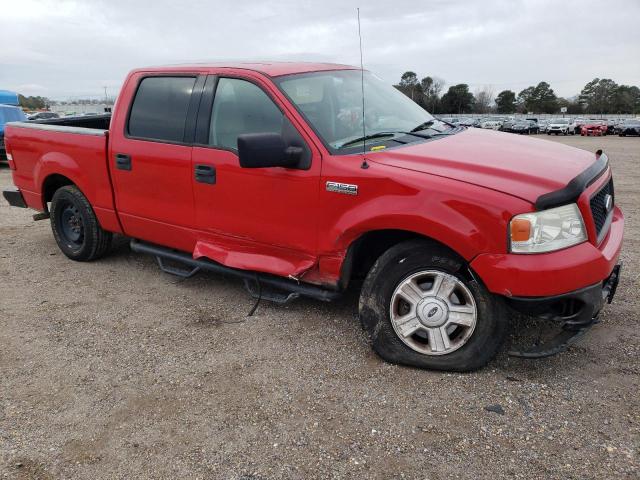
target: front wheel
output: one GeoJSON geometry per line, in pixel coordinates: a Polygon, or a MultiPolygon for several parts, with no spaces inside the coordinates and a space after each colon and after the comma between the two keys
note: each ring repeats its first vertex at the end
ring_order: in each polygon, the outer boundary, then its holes
{"type": "Polygon", "coordinates": [[[88,200],[77,187],[70,185],[59,188],[53,195],[50,214],[52,230],[56,241],[60,249],[68,258],[78,261],[90,261],[101,257],[108,251],[112,238],[112,234],[102,229],[96,216],[88,200]]]}
{"type": "Polygon", "coordinates": [[[360,297],[360,318],[376,353],[387,361],[422,368],[455,371],[470,371],[483,367],[496,353],[507,335],[507,320],[504,305],[464,268],[464,262],[445,247],[426,241],[407,241],[392,247],[378,259],[367,275],[360,297]]]}

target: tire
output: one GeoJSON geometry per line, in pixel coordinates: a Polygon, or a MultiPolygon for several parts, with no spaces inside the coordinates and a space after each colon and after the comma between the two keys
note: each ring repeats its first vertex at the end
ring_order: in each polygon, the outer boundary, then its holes
{"type": "MultiPolygon", "coordinates": [[[[360,319],[375,352],[386,361],[420,368],[453,371],[471,371],[481,368],[494,357],[503,343],[508,331],[505,305],[499,297],[491,295],[480,281],[467,271],[462,260],[447,248],[432,242],[421,240],[413,240],[398,244],[385,252],[375,263],[368,273],[362,288],[359,304],[360,319]],[[392,315],[397,318],[398,308],[404,307],[401,286],[423,275],[442,276],[458,284],[448,298],[447,303],[453,299],[467,297],[464,302],[448,306],[475,310],[473,327],[465,327],[449,324],[449,314],[441,314],[433,305],[438,305],[432,296],[424,297],[410,308],[408,315],[414,315],[414,324],[421,328],[403,339],[396,332],[399,324],[392,321],[392,315]],[[434,331],[455,327],[446,335],[449,348],[443,343],[444,336],[440,336],[440,349],[432,349],[429,330],[425,325],[433,314],[435,320],[447,323],[433,326],[434,331]],[[415,317],[417,311],[421,311],[420,318],[415,317]]],[[[434,280],[429,289],[436,289],[434,280]]],[[[440,310],[448,312],[448,307],[440,310]]]]}
{"type": "Polygon", "coordinates": [[[76,261],[91,261],[99,258],[106,254],[111,244],[112,234],[102,229],[96,216],[88,200],[77,187],[70,185],[59,188],[54,194],[51,203],[50,219],[54,237],[61,251],[69,258],[76,261]]]}

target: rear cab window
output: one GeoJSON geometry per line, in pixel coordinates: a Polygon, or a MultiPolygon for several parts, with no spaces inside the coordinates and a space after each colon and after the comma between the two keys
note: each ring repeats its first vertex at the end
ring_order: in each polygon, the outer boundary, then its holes
{"type": "Polygon", "coordinates": [[[196,80],[196,76],[149,76],[143,78],[139,84],[131,108],[126,128],[127,136],[138,139],[144,139],[177,143],[183,142],[185,133],[185,127],[191,96],[196,80]]]}

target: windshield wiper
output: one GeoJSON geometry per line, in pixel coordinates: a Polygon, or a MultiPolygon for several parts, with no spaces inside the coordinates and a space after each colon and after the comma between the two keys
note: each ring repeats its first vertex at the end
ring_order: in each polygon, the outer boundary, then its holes
{"type": "MultiPolygon", "coordinates": [[[[415,136],[422,138],[429,139],[438,136],[446,136],[451,135],[455,132],[449,131],[436,131],[435,133],[429,134],[422,134],[412,131],[410,132],[406,132],[407,134],[415,136]]],[[[453,130],[455,129],[451,129],[449,130],[453,130]]]]}
{"type": "Polygon", "coordinates": [[[421,130],[424,130],[430,127],[435,123],[436,119],[431,119],[420,124],[411,130],[410,129],[410,133],[417,132],[421,130]]]}
{"type": "Polygon", "coordinates": [[[349,145],[360,142],[366,142],[366,140],[385,137],[391,137],[397,134],[403,132],[379,132],[349,140],[343,143],[336,148],[340,149],[349,145]]]}
{"type": "MultiPolygon", "coordinates": [[[[379,132],[349,140],[338,146],[337,149],[340,149],[352,144],[372,139],[386,137],[392,137],[396,135],[409,135],[421,138],[428,139],[438,136],[442,136],[451,135],[455,129],[453,128],[448,131],[441,132],[436,130],[435,133],[429,134],[422,134],[417,132],[420,130],[402,131],[395,131],[379,132]]],[[[407,143],[394,138],[393,141],[400,143],[407,143]]],[[[421,128],[422,131],[429,127],[421,128]]],[[[430,121],[425,123],[432,122],[430,121]]]]}

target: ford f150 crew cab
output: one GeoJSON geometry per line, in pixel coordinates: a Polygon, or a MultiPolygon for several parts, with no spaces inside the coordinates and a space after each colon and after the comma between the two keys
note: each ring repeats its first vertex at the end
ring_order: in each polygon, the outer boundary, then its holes
{"type": "Polygon", "coordinates": [[[50,217],[53,233],[61,250],[72,260],[89,261],[105,255],[114,232],[131,238],[131,250],[155,255],[163,271],[188,277],[203,269],[240,276],[252,295],[283,302],[302,295],[322,300],[333,299],[350,286],[360,286],[359,315],[376,352],[387,361],[428,368],[463,371],[479,368],[495,355],[507,333],[511,308],[557,321],[562,332],[546,347],[518,352],[524,356],[543,356],[560,350],[596,321],[597,313],[614,295],[619,276],[618,260],[623,238],[623,215],[615,203],[611,169],[605,152],[592,153],[551,142],[454,125],[435,119],[411,100],[370,73],[345,65],[290,63],[176,66],[135,70],[128,75],[112,115],[15,123],[6,127],[6,146],[15,188],[3,193],[11,205],[39,210],[37,218],[50,217]]]}

